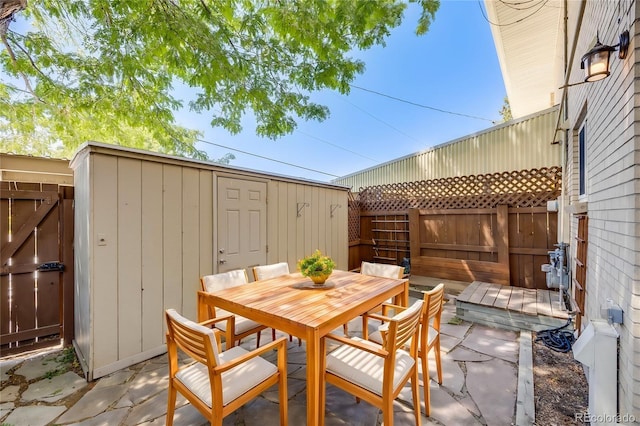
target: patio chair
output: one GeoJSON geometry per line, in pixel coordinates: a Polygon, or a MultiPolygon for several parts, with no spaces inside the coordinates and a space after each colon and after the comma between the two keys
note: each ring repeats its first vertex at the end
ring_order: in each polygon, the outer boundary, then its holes
{"type": "MultiPolygon", "coordinates": [[[[381,409],[383,413],[383,422],[385,426],[393,426],[393,403],[407,382],[411,381],[414,411],[417,426],[421,425],[417,361],[417,346],[418,326],[422,313],[423,301],[419,300],[407,308],[398,308],[402,311],[395,316],[385,318],[385,323],[379,327],[383,340],[382,345],[356,337],[350,338],[330,333],[321,340],[321,355],[326,349],[326,340],[331,339],[341,343],[340,347],[327,354],[324,367],[326,381],[356,396],[357,402],[361,399],[381,409]],[[409,350],[404,349],[411,341],[409,350]]],[[[326,399],[326,387],[321,388],[321,407],[326,399]]]]}
{"type": "MultiPolygon", "coordinates": [[[[260,341],[261,331],[267,327],[254,321],[238,315],[233,314],[220,308],[213,309],[208,306],[209,314],[209,318],[214,318],[226,315],[232,315],[234,318],[234,322],[228,334],[232,340],[240,342],[242,339],[256,333],[256,348],[260,347],[260,341]]],[[[200,278],[201,287],[203,291],[211,293],[225,289],[248,283],[248,277],[245,269],[236,270],[212,275],[205,275],[200,278]]],[[[227,338],[227,324],[222,322],[214,326],[225,333],[225,338],[227,338]]]]}
{"type": "MultiPolygon", "coordinates": [[[[390,264],[373,263],[365,261],[361,262],[360,273],[366,275],[379,277],[399,279],[403,277],[404,273],[404,267],[390,264]]],[[[381,305],[369,311],[371,313],[381,311],[381,305]]],[[[348,328],[346,323],[343,327],[345,336],[348,335],[348,328]]],[[[367,324],[363,316],[363,327],[367,324]]],[[[390,299],[388,303],[392,302],[390,299]]]]}
{"type": "MultiPolygon", "coordinates": [[[[425,405],[425,415],[430,416],[430,381],[428,355],[431,350],[434,350],[437,374],[437,380],[438,384],[442,385],[442,373],[440,343],[440,329],[442,309],[444,304],[444,284],[440,283],[436,287],[429,291],[425,292],[423,297],[424,307],[420,325],[418,352],[418,357],[420,358],[423,378],[424,397],[425,405]]],[[[382,344],[383,338],[381,333],[377,331],[368,336],[368,327],[363,328],[363,338],[382,344]]],[[[390,308],[396,309],[397,307],[393,305],[383,304],[382,317],[375,314],[369,314],[365,315],[365,319],[371,318],[384,319],[387,313],[390,308]]]]}
{"type": "MultiPolygon", "coordinates": [[[[268,279],[286,275],[290,273],[288,263],[285,262],[275,263],[276,264],[262,265],[256,266],[252,268],[254,279],[256,281],[268,279]]],[[[272,340],[275,340],[276,330],[272,328],[272,340]]],[[[298,340],[299,346],[301,345],[302,341],[299,337],[298,340]]],[[[292,341],[292,337],[293,336],[289,335],[289,340],[292,341]]]]}
{"type": "Polygon", "coordinates": [[[220,330],[206,326],[221,319],[213,319],[199,324],[180,315],[173,309],[168,309],[165,314],[167,323],[167,343],[169,362],[169,381],[166,425],[172,426],[178,391],[213,425],[221,426],[224,418],[275,384],[279,386],[280,425],[287,425],[288,411],[286,365],[286,339],[282,338],[252,351],[236,346],[223,352],[221,348],[220,330]],[[277,349],[277,366],[261,357],[262,354],[271,353],[273,349],[277,349]],[[178,359],[178,348],[194,361],[186,364],[178,359]]]}

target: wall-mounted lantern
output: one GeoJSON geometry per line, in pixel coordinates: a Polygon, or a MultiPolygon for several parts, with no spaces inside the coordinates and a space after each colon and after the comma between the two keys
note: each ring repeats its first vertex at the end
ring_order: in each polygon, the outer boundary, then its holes
{"type": "Polygon", "coordinates": [[[629,32],[625,30],[619,37],[619,44],[611,46],[601,44],[598,33],[596,37],[596,45],[584,55],[581,60],[581,69],[585,69],[585,82],[594,82],[605,78],[610,75],[610,53],[618,50],[618,58],[625,59],[627,55],[629,44],[629,32]]]}

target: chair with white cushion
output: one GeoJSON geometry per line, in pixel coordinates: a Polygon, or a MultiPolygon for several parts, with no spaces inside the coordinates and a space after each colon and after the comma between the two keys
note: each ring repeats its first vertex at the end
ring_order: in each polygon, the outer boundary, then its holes
{"type": "MultiPolygon", "coordinates": [[[[400,279],[404,276],[404,267],[390,264],[375,263],[363,261],[361,262],[360,273],[364,275],[387,278],[400,279]]],[[[381,305],[369,311],[370,312],[381,312],[381,305]]],[[[343,327],[345,335],[349,335],[346,323],[343,327]]],[[[363,328],[366,324],[366,320],[363,316],[363,328]]],[[[392,299],[387,301],[391,303],[392,299]]]]}
{"type": "MultiPolygon", "coordinates": [[[[209,318],[214,318],[226,315],[233,315],[234,319],[234,323],[231,330],[227,330],[227,323],[222,323],[216,324],[216,327],[225,333],[225,338],[230,335],[233,342],[238,341],[252,334],[256,333],[256,347],[260,347],[260,332],[267,327],[254,321],[238,315],[233,314],[220,308],[213,309],[209,305],[208,309],[209,313],[209,318]]],[[[201,284],[202,290],[209,293],[214,293],[221,290],[241,285],[248,283],[248,277],[245,269],[241,269],[222,273],[202,276],[200,280],[201,284]]],[[[201,321],[207,318],[199,318],[201,321]]]]}
{"type": "MultiPolygon", "coordinates": [[[[290,273],[288,263],[286,262],[281,262],[279,263],[256,266],[252,268],[254,279],[256,281],[264,280],[281,276],[286,275],[290,273]]],[[[276,331],[272,327],[272,340],[275,340],[275,335],[276,331]]],[[[298,338],[299,345],[301,345],[301,340],[302,339],[298,338]]],[[[289,338],[290,342],[292,340],[292,336],[290,334],[289,338]]]]}
{"type": "Polygon", "coordinates": [[[221,332],[209,325],[221,319],[214,319],[201,323],[197,323],[182,316],[173,309],[168,309],[165,314],[167,325],[167,345],[169,361],[169,380],[166,425],[172,426],[178,391],[213,425],[221,426],[224,418],[274,385],[278,383],[280,420],[281,425],[287,425],[288,412],[286,369],[286,339],[281,338],[253,351],[248,351],[238,345],[223,352],[220,337],[221,332]],[[270,353],[277,349],[277,366],[259,355],[270,353]],[[191,358],[192,362],[186,363],[178,358],[178,349],[191,358]]]}
{"type": "Polygon", "coordinates": [[[428,359],[429,352],[433,350],[435,356],[438,384],[442,384],[442,368],[441,363],[440,332],[441,316],[444,303],[444,284],[441,283],[432,290],[424,293],[424,314],[421,320],[420,331],[420,343],[418,347],[418,355],[421,360],[425,401],[425,415],[430,416],[430,395],[428,359]]]}
{"type": "MultiPolygon", "coordinates": [[[[381,409],[383,413],[383,422],[385,426],[393,426],[393,403],[407,382],[411,381],[414,411],[417,426],[421,425],[417,360],[417,346],[418,326],[422,313],[423,301],[419,300],[407,308],[396,307],[401,312],[392,317],[387,317],[379,329],[383,340],[382,345],[356,337],[350,338],[330,333],[321,340],[320,350],[323,355],[326,350],[326,341],[330,339],[342,343],[339,347],[328,354],[323,365],[325,382],[332,384],[356,396],[357,400],[361,399],[381,409]],[[409,350],[405,349],[409,343],[409,350]]],[[[326,389],[324,385],[321,390],[321,407],[326,399],[326,389]]]]}
{"type": "MultiPolygon", "coordinates": [[[[428,357],[429,352],[433,349],[436,363],[437,377],[438,384],[442,384],[442,373],[440,343],[440,333],[441,315],[444,303],[444,284],[441,283],[430,291],[424,292],[423,296],[424,308],[420,324],[418,355],[421,361],[423,381],[425,408],[425,415],[430,416],[430,379],[428,357]]],[[[381,343],[383,339],[381,333],[377,331],[368,336],[368,329],[365,322],[363,333],[363,338],[374,342],[381,343]]],[[[365,314],[365,321],[370,318],[383,319],[391,309],[397,309],[395,305],[383,304],[382,317],[375,314],[365,314]]]]}

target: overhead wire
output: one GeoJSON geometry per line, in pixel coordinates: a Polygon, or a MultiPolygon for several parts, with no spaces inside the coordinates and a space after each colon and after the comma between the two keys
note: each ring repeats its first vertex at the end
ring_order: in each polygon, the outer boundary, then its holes
{"type": "Polygon", "coordinates": [[[422,142],[411,136],[399,129],[367,111],[355,104],[349,101],[344,97],[337,97],[355,108],[370,116],[372,118],[380,122],[399,133],[408,138],[416,142],[421,143],[422,142]]]}
{"type": "Polygon", "coordinates": [[[198,138],[197,141],[203,143],[210,145],[215,146],[234,151],[247,155],[271,161],[292,167],[301,169],[337,178],[341,177],[340,176],[318,170],[310,168],[279,160],[256,154],[246,151],[219,144],[202,139],[198,138]]]}
{"type": "Polygon", "coordinates": [[[495,120],[493,120],[486,118],[467,114],[455,112],[433,107],[421,104],[386,94],[373,90],[361,87],[356,85],[350,84],[350,87],[367,92],[398,101],[426,109],[448,114],[453,115],[465,117],[474,119],[487,121],[495,124],[495,120]]]}
{"type": "Polygon", "coordinates": [[[528,15],[524,17],[518,19],[512,22],[503,24],[499,24],[491,21],[487,16],[483,8],[480,0],[478,0],[478,5],[481,11],[483,18],[490,24],[497,27],[503,27],[513,25],[522,22],[527,19],[533,16],[541,10],[550,0],[541,0],[539,4],[540,6],[535,10],[528,15]]]}

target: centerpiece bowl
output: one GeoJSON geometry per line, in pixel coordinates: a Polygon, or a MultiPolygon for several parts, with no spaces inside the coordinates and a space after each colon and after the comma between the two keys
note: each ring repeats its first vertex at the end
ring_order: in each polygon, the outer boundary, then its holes
{"type": "Polygon", "coordinates": [[[313,254],[298,261],[297,266],[302,275],[308,277],[313,281],[315,285],[323,285],[329,277],[335,267],[335,262],[328,256],[322,254],[320,250],[316,250],[313,254]]]}

